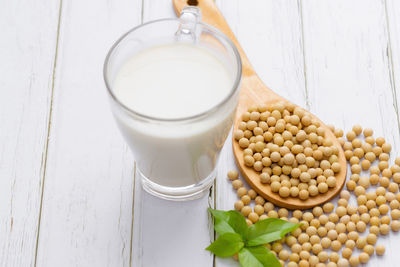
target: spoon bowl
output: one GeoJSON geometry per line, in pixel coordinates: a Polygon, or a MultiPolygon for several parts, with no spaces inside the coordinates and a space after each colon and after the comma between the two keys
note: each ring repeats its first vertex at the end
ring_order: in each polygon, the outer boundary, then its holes
{"type": "MultiPolygon", "coordinates": [[[[242,62],[242,81],[239,101],[234,121],[233,131],[237,130],[238,126],[241,121],[241,115],[251,106],[261,104],[272,105],[278,103],[291,103],[274,92],[263,83],[252,67],[248,59],[236,38],[213,0],[173,0],[174,8],[178,15],[183,8],[189,4],[198,6],[201,10],[202,14],[202,20],[206,23],[217,28],[230,38],[237,48],[240,54],[242,62]]],[[[291,197],[285,198],[280,197],[277,193],[272,192],[269,184],[262,184],[259,177],[260,173],[249,167],[244,164],[243,154],[243,150],[235,139],[232,140],[234,156],[242,175],[254,190],[260,195],[269,201],[281,207],[292,209],[307,209],[324,203],[332,199],[340,192],[344,185],[346,178],[347,167],[344,153],[341,146],[332,132],[325,124],[314,115],[310,114],[312,118],[320,122],[321,126],[325,129],[325,137],[332,140],[334,146],[338,147],[338,161],[341,167],[340,171],[335,175],[336,179],[336,187],[330,188],[328,192],[303,200],[291,197]]]]}

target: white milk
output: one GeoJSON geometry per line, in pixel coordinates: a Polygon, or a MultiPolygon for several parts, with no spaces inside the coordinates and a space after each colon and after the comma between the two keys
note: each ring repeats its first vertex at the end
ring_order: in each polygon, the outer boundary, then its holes
{"type": "Polygon", "coordinates": [[[190,186],[199,182],[213,174],[219,152],[228,134],[232,124],[232,119],[237,99],[237,95],[220,105],[232,91],[234,83],[234,71],[211,52],[207,49],[192,45],[174,43],[148,48],[134,55],[125,62],[117,73],[112,84],[114,93],[119,101],[128,108],[143,115],[161,119],[179,119],[200,114],[212,109],[210,113],[197,119],[189,121],[162,122],[155,120],[148,120],[114,109],[114,113],[124,136],[133,151],[139,171],[150,180],[160,185],[172,187],[190,186]]]}

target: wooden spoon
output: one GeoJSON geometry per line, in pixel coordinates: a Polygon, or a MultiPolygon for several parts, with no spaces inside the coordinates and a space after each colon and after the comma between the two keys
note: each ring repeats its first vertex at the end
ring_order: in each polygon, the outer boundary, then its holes
{"type": "MultiPolygon", "coordinates": [[[[242,62],[242,80],[240,97],[234,122],[234,132],[238,127],[238,125],[241,120],[241,114],[246,111],[248,107],[263,103],[269,105],[279,102],[284,102],[289,103],[289,101],[278,95],[266,86],[255,72],[236,38],[213,0],[173,0],[175,11],[179,15],[184,6],[191,5],[196,5],[202,10],[202,21],[219,29],[233,41],[239,51],[242,62]]],[[[281,198],[278,194],[271,191],[270,186],[260,182],[259,173],[252,168],[245,166],[243,158],[243,151],[239,146],[237,141],[233,139],[233,150],[236,161],[243,176],[251,186],[257,193],[271,202],[281,207],[285,207],[291,209],[307,209],[324,203],[330,200],[340,192],[345,182],[347,169],[346,161],[343,150],[331,130],[313,114],[313,118],[319,121],[325,130],[327,138],[331,139],[334,145],[338,147],[339,153],[338,157],[341,168],[340,172],[336,174],[337,185],[326,193],[317,195],[306,200],[301,200],[298,198],[281,198]]]]}

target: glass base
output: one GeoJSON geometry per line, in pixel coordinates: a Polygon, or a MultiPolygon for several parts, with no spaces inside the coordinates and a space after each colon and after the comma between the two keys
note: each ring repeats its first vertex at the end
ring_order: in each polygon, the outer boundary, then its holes
{"type": "Polygon", "coordinates": [[[205,179],[198,184],[182,187],[173,187],[163,186],[153,182],[148,178],[137,168],[137,173],[140,177],[143,189],[150,194],[155,196],[166,200],[177,201],[183,201],[197,199],[202,197],[207,194],[210,188],[213,184],[216,176],[216,170],[214,169],[212,173],[205,179]]]}

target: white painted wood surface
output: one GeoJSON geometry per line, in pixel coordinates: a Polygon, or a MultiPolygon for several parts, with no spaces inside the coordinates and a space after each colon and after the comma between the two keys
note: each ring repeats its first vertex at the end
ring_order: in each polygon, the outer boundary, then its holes
{"type": "MultiPolygon", "coordinates": [[[[108,48],[123,33],[134,26],[153,19],[174,16],[170,0],[76,1],[56,1],[35,2],[29,1],[3,1],[0,11],[1,46],[0,57],[0,199],[0,266],[175,266],[223,266],[239,266],[231,259],[215,259],[204,249],[214,237],[206,210],[209,205],[221,209],[232,209],[236,196],[226,178],[226,172],[234,166],[229,138],[221,154],[215,190],[202,199],[184,203],[175,203],[157,199],[143,192],[135,175],[134,162],[111,117],[102,78],[102,63],[108,48]]],[[[398,111],[400,76],[400,3],[395,0],[343,0],[329,1],[217,0],[218,4],[260,76],[271,88],[290,100],[309,109],[326,122],[348,130],[355,122],[373,128],[377,134],[385,136],[393,145],[393,156],[399,152],[399,115],[398,111]]],[[[368,265],[396,266],[400,259],[400,240],[397,233],[379,240],[387,247],[386,255],[379,259],[374,256],[368,265]]]]}
{"type": "MultiPolygon", "coordinates": [[[[302,13],[304,28],[306,77],[311,111],[319,115],[322,120],[348,130],[356,123],[374,129],[376,136],[384,136],[393,146],[392,155],[398,154],[399,148],[399,127],[397,117],[397,111],[391,72],[388,32],[384,1],[337,1],[333,2],[307,1],[303,3],[302,13]]],[[[399,235],[395,232],[385,237],[379,237],[378,242],[385,245],[388,253],[383,257],[372,256],[368,266],[375,266],[379,264],[383,266],[397,266],[396,262],[400,262],[400,255],[397,251],[400,247],[399,235]]]]}
{"type": "Polygon", "coordinates": [[[54,66],[59,8],[59,1],[42,1],[38,2],[27,0],[25,1],[2,1],[0,11],[0,128],[0,266],[33,266],[35,259],[42,190],[45,171],[48,131],[49,112],[51,105],[54,66]]]}
{"type": "Polygon", "coordinates": [[[102,67],[105,55],[115,40],[134,25],[141,23],[141,1],[128,0],[115,2],[95,0],[91,1],[62,1],[60,29],[54,91],[49,145],[37,253],[36,266],[130,266],[133,183],[133,160],[114,123],[110,112],[102,75],[102,67]]]}

